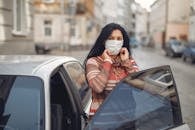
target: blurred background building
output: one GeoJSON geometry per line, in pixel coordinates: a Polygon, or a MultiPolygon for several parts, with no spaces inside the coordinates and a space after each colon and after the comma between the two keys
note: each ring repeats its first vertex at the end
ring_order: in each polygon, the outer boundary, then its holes
{"type": "Polygon", "coordinates": [[[67,50],[71,47],[80,46],[84,46],[82,47],[88,46],[91,42],[92,39],[94,39],[96,27],[94,23],[94,11],[93,13],[94,5],[94,1],[92,0],[34,0],[34,10],[35,8],[34,17],[34,39],[35,43],[43,43],[47,42],[49,44],[55,44],[62,47],[63,49],[67,50]]]}
{"type": "Polygon", "coordinates": [[[170,37],[176,37],[177,39],[186,41],[195,40],[195,0],[156,0],[151,6],[151,11],[146,10],[133,0],[61,0],[0,0],[0,44],[1,52],[6,52],[6,48],[14,48],[11,50],[17,49],[22,52],[26,48],[30,47],[34,49],[34,43],[46,43],[55,45],[64,50],[69,50],[69,48],[79,47],[88,48],[93,44],[102,28],[106,23],[115,22],[121,24],[131,36],[135,36],[138,41],[141,42],[145,39],[152,38],[154,41],[156,47],[162,48],[170,37]],[[17,43],[16,47],[13,46],[17,43]],[[17,48],[19,44],[21,46],[17,48]]]}
{"type": "Polygon", "coordinates": [[[172,37],[175,37],[179,40],[187,40],[189,35],[189,23],[188,25],[189,20],[190,2],[189,0],[176,0],[178,1],[172,0],[158,0],[151,6],[151,10],[149,18],[150,33],[153,37],[156,44],[158,46],[164,47],[165,44],[167,40],[168,40],[172,37]]]}
{"type": "Polygon", "coordinates": [[[189,41],[195,41],[195,0],[190,0],[190,11],[189,26],[189,41]]]}
{"type": "Polygon", "coordinates": [[[141,42],[146,38],[148,37],[149,26],[148,21],[149,12],[145,9],[141,7],[138,3],[134,3],[132,6],[134,7],[132,7],[133,9],[133,13],[134,17],[133,17],[134,19],[133,20],[135,28],[134,31],[136,39],[140,42],[141,42]]]}
{"type": "Polygon", "coordinates": [[[32,1],[30,0],[1,0],[0,3],[0,44],[2,49],[1,50],[2,53],[8,51],[3,48],[12,48],[12,50],[17,49],[12,46],[15,46],[16,43],[17,45],[16,44],[17,47],[19,42],[19,51],[24,50],[28,45],[32,43],[33,39],[33,10],[32,1]],[[7,47],[6,47],[2,45],[7,45],[7,47]]]}
{"type": "Polygon", "coordinates": [[[101,28],[106,24],[112,22],[118,23],[122,25],[128,32],[134,31],[134,26],[132,22],[133,17],[133,13],[131,8],[131,4],[135,1],[133,0],[113,0],[95,0],[95,11],[94,9],[95,16],[98,22],[100,28],[101,28]]]}

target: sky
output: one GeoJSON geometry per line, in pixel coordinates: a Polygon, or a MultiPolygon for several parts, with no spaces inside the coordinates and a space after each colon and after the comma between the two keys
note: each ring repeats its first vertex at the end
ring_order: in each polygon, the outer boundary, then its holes
{"type": "Polygon", "coordinates": [[[135,0],[135,2],[139,3],[142,7],[148,9],[146,10],[150,11],[150,5],[153,4],[154,1],[157,1],[155,0],[135,0]]]}

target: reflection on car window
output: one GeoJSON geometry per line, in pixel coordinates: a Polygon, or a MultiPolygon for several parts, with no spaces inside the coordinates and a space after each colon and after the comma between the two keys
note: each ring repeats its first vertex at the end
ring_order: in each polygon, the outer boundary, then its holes
{"type": "Polygon", "coordinates": [[[84,70],[80,64],[76,62],[72,62],[72,63],[65,64],[64,66],[70,77],[72,81],[76,86],[78,90],[82,100],[83,105],[85,106],[88,101],[89,98],[88,97],[90,93],[88,85],[85,77],[85,73],[84,70]]]}
{"type": "Polygon", "coordinates": [[[151,78],[155,80],[156,79],[160,77],[161,75],[165,73],[166,72],[160,71],[158,71],[150,75],[151,78]]]}
{"type": "Polygon", "coordinates": [[[175,40],[170,43],[173,45],[175,45],[178,46],[182,44],[178,41],[175,40]]]}
{"type": "MultiPolygon", "coordinates": [[[[158,70],[154,70],[135,73],[134,75],[130,75],[117,85],[113,91],[108,97],[99,109],[95,115],[92,119],[87,128],[88,129],[99,129],[104,130],[111,129],[122,130],[126,129],[131,130],[148,130],[167,129],[175,126],[182,123],[180,107],[178,103],[178,99],[174,83],[171,88],[167,88],[165,89],[156,85],[155,83],[151,82],[146,82],[145,80],[147,76],[155,72],[160,69],[156,69],[158,70]]],[[[166,69],[161,71],[171,74],[171,72],[167,71],[170,68],[166,68],[166,69]]]]}
{"type": "Polygon", "coordinates": [[[0,88],[1,94],[0,92],[1,100],[1,107],[0,128],[6,129],[10,129],[29,130],[39,130],[44,129],[44,112],[43,108],[45,107],[41,106],[44,104],[43,99],[43,84],[40,79],[35,77],[21,76],[0,76],[0,79],[3,79],[3,84],[2,82],[0,88]]]}
{"type": "Polygon", "coordinates": [[[171,81],[172,79],[170,74],[168,75],[167,75],[159,79],[159,81],[161,81],[165,83],[167,83],[171,81]]]}

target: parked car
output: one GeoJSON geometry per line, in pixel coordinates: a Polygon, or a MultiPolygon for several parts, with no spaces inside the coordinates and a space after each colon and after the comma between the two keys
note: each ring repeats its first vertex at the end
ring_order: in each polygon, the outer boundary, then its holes
{"type": "Polygon", "coordinates": [[[61,45],[56,43],[57,44],[53,43],[35,43],[35,46],[34,44],[36,54],[46,54],[53,50],[58,49],[62,46],[61,45]]]}
{"type": "Polygon", "coordinates": [[[144,36],[146,37],[141,37],[140,45],[144,46],[145,47],[149,47],[154,48],[155,46],[154,40],[152,36],[144,36]]]}
{"type": "MultiPolygon", "coordinates": [[[[145,84],[145,77],[151,74],[151,72],[163,70],[171,74],[170,66],[163,66],[141,71],[130,75],[123,79],[106,99],[91,120],[88,120],[88,113],[91,101],[91,91],[85,78],[85,73],[83,68],[79,61],[71,57],[59,56],[27,56],[12,55],[6,56],[0,56],[0,128],[8,130],[87,130],[102,129],[100,130],[115,129],[122,130],[126,129],[153,130],[161,130],[165,129],[180,130],[189,130],[188,125],[183,122],[182,117],[179,99],[174,80],[173,81],[174,94],[164,96],[161,91],[154,91],[156,85],[152,83],[145,84]],[[146,89],[153,85],[153,90],[146,89]]],[[[163,91],[170,91],[167,89],[163,91]]]]}
{"type": "Polygon", "coordinates": [[[188,44],[184,50],[183,53],[182,57],[183,61],[188,61],[192,63],[195,62],[195,43],[192,43],[192,42],[188,44]]]}
{"type": "Polygon", "coordinates": [[[166,54],[166,56],[174,57],[175,56],[182,56],[183,52],[183,51],[185,48],[186,47],[182,44],[181,43],[181,42],[175,39],[170,39],[172,40],[169,40],[166,44],[164,49],[166,54]]]}
{"type": "Polygon", "coordinates": [[[131,48],[137,48],[138,46],[138,42],[136,38],[134,37],[130,37],[130,39],[129,44],[131,48]]]}

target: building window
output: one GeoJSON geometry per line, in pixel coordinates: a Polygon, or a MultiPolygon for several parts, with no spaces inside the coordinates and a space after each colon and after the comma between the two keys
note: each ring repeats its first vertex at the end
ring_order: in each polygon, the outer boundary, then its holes
{"type": "Polygon", "coordinates": [[[51,27],[45,27],[45,36],[51,36],[52,34],[52,32],[51,27]]]}
{"type": "Polygon", "coordinates": [[[25,0],[13,0],[13,17],[14,21],[13,26],[13,33],[17,35],[26,35],[27,30],[26,26],[27,28],[26,23],[26,5],[25,0]]]}
{"type": "Polygon", "coordinates": [[[56,0],[43,0],[44,3],[52,3],[56,0]]]}
{"type": "Polygon", "coordinates": [[[44,23],[44,32],[45,36],[52,36],[52,21],[50,20],[45,20],[44,23]]]}

